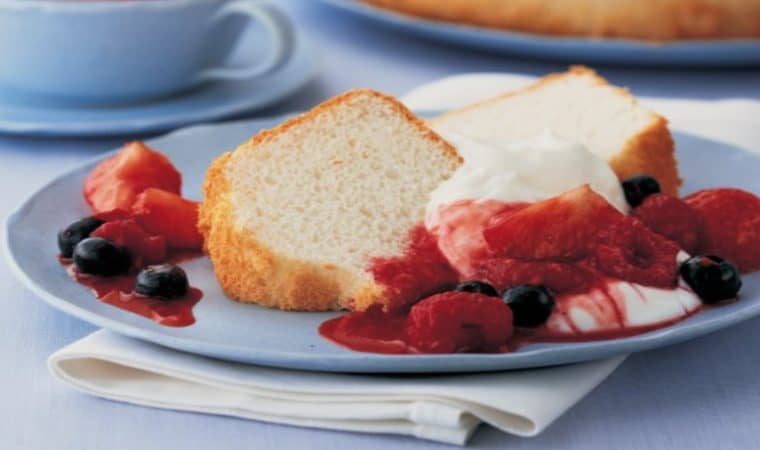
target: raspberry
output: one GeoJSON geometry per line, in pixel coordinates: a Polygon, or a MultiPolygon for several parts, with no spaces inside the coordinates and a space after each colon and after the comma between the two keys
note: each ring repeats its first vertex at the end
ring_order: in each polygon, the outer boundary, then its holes
{"type": "Polygon", "coordinates": [[[511,309],[499,298],[474,293],[451,291],[426,298],[412,307],[406,322],[406,334],[409,341],[417,350],[427,353],[442,353],[490,351],[497,351],[506,344],[513,332],[513,321],[511,309]]]}
{"type": "Polygon", "coordinates": [[[674,243],[648,229],[641,221],[629,217],[618,224],[605,230],[599,236],[599,243],[596,249],[596,269],[605,274],[620,279],[648,286],[667,288],[675,288],[678,278],[676,257],[679,250],[678,246],[674,243]]]}
{"type": "Polygon", "coordinates": [[[681,199],[662,194],[652,194],[645,199],[641,205],[633,210],[631,215],[641,221],[651,230],[664,237],[679,244],[681,248],[690,253],[696,253],[700,241],[701,221],[699,214],[681,199]]]}
{"type": "Polygon", "coordinates": [[[737,189],[724,188],[699,191],[686,197],[684,201],[700,215],[703,222],[702,239],[698,249],[698,253],[718,255],[736,265],[741,272],[746,273],[760,269],[760,198],[751,193],[737,189]]]}

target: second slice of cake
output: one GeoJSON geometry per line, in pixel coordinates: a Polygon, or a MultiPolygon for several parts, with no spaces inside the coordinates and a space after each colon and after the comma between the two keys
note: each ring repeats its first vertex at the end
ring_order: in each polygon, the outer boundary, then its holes
{"type": "Polygon", "coordinates": [[[521,90],[506,93],[450,112],[432,121],[433,128],[443,131],[452,131],[499,145],[512,141],[530,138],[547,129],[568,141],[582,144],[592,152],[606,160],[621,180],[634,175],[647,174],[657,178],[665,194],[676,195],[681,184],[674,152],[674,143],[664,118],[642,106],[627,90],[612,85],[589,68],[575,65],[568,72],[549,75],[521,90]]]}

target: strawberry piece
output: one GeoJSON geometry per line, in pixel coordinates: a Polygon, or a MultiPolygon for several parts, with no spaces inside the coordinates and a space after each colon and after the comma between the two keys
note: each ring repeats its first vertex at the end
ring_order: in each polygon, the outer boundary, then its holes
{"type": "Polygon", "coordinates": [[[701,216],[681,199],[662,194],[652,194],[646,198],[640,206],[633,210],[631,215],[644,223],[648,228],[666,238],[679,244],[681,248],[690,253],[696,252],[700,241],[701,227],[701,216]]]}
{"type": "Polygon", "coordinates": [[[101,162],[87,177],[84,184],[84,197],[96,213],[117,209],[129,211],[138,195],[147,188],[156,188],[179,194],[181,186],[181,175],[166,156],[152,149],[140,142],[131,142],[115,155],[101,162]]]}
{"type": "Polygon", "coordinates": [[[132,219],[105,222],[90,235],[107,239],[127,249],[132,257],[133,263],[136,267],[141,267],[144,265],[159,263],[165,260],[167,253],[166,239],[162,236],[150,235],[132,219]]]}
{"type": "Polygon", "coordinates": [[[409,341],[417,350],[427,353],[443,353],[487,351],[497,351],[506,344],[513,332],[513,321],[511,309],[499,298],[491,297],[482,294],[450,291],[430,297],[419,302],[411,309],[406,322],[406,334],[409,341]]]}
{"type": "Polygon", "coordinates": [[[493,253],[500,257],[481,266],[481,278],[503,288],[523,284],[541,284],[558,293],[581,291],[587,288],[600,274],[644,285],[670,288],[675,286],[677,279],[676,256],[680,248],[674,243],[647,228],[641,221],[625,216],[586,185],[556,197],[532,205],[506,216],[497,217],[483,233],[493,253]]]}
{"type": "Polygon", "coordinates": [[[495,217],[484,230],[484,237],[494,255],[510,258],[533,260],[572,260],[584,257],[592,253],[596,237],[600,230],[622,220],[625,217],[602,197],[591,190],[588,184],[560,195],[528,206],[518,211],[495,217]]]}
{"type": "Polygon", "coordinates": [[[511,287],[528,284],[545,286],[555,293],[581,292],[588,289],[595,279],[594,272],[584,267],[583,264],[542,261],[528,261],[505,258],[496,258],[483,261],[478,267],[476,279],[485,281],[491,284],[499,291],[504,291],[511,287]]]}
{"type": "Polygon", "coordinates": [[[148,188],[138,195],[132,208],[132,212],[137,223],[151,234],[165,236],[167,245],[172,248],[187,249],[201,249],[204,240],[197,229],[198,213],[198,202],[185,199],[176,194],[155,188],[148,188]]]}
{"type": "Polygon", "coordinates": [[[724,188],[699,191],[686,197],[684,201],[700,215],[703,224],[701,244],[697,247],[699,253],[719,256],[733,263],[741,272],[746,273],[760,269],[760,198],[754,194],[737,189],[724,188]]]}
{"type": "Polygon", "coordinates": [[[597,270],[607,275],[620,279],[648,286],[667,288],[675,288],[678,278],[676,257],[679,251],[678,245],[647,228],[642,222],[627,216],[624,220],[602,231],[597,238],[598,242],[595,252],[595,266],[597,270]]]}
{"type": "Polygon", "coordinates": [[[97,213],[95,217],[105,222],[117,221],[131,218],[131,213],[122,209],[114,209],[106,211],[97,213]]]}

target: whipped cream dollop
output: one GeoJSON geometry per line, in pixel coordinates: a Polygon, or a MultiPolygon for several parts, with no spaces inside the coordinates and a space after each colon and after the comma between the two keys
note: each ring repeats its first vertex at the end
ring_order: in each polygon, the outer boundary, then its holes
{"type": "Polygon", "coordinates": [[[683,285],[673,289],[661,289],[618,280],[612,280],[602,289],[596,287],[589,292],[562,296],[557,303],[557,307],[547,322],[546,327],[547,335],[551,337],[578,337],[603,333],[613,333],[628,330],[654,328],[674,322],[699,310],[702,306],[700,299],[689,289],[683,285]]]}
{"type": "Polygon", "coordinates": [[[510,203],[525,202],[536,202],[550,198],[582,185],[587,184],[623,213],[627,213],[628,206],[618,179],[606,161],[586,149],[583,145],[565,140],[548,130],[531,139],[494,144],[443,129],[435,129],[441,136],[456,148],[465,161],[452,177],[432,192],[427,206],[426,223],[429,227],[435,224],[439,207],[451,204],[460,200],[497,200],[510,203]]]}

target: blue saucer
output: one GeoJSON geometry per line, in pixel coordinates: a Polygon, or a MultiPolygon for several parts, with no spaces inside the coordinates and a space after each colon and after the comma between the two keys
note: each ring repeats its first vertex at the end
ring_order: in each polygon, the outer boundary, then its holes
{"type": "MultiPolygon", "coordinates": [[[[55,179],[28,199],[7,221],[4,252],[13,271],[33,291],[52,306],[101,327],[176,349],[222,359],[263,365],[310,370],[352,372],[466,372],[514,369],[562,364],[602,358],[660,347],[694,338],[760,314],[760,272],[745,276],[741,300],[705,310],[675,325],[628,338],[576,343],[547,343],[527,345],[512,353],[498,354],[408,355],[387,355],[353,352],[321,339],[317,331],[319,324],[339,313],[311,313],[285,312],[232,301],[225,297],[217,282],[208,258],[200,258],[183,264],[193,285],[203,290],[205,296],[193,310],[198,322],[186,328],[172,328],[158,325],[147,319],[100,302],[85,288],[71,281],[58,262],[54,235],[59,229],[90,212],[82,197],[82,183],[88,173],[106,154],[55,179]]],[[[284,117],[191,127],[148,141],[149,145],[167,154],[182,172],[186,196],[200,199],[201,184],[209,163],[221,152],[235,147],[261,129],[274,127],[284,117]]],[[[733,186],[760,194],[760,157],[727,144],[675,132],[681,171],[685,181],[684,194],[708,187],[733,186]]]]}
{"type": "Polygon", "coordinates": [[[622,39],[606,39],[553,36],[500,30],[443,22],[411,16],[368,5],[358,0],[322,0],[326,3],[352,13],[387,25],[423,37],[510,55],[518,55],[535,58],[544,58],[576,63],[609,63],[660,67],[664,66],[681,67],[742,67],[760,65],[760,39],[688,40],[659,43],[622,39]]]}
{"type": "Polygon", "coordinates": [[[160,132],[196,123],[211,121],[272,105],[295,91],[315,76],[317,67],[315,49],[301,38],[296,36],[294,52],[289,61],[273,72],[253,80],[222,82],[205,85],[194,90],[156,101],[108,107],[86,107],[19,98],[9,93],[0,93],[0,133],[6,133],[41,136],[98,136],[123,135],[160,132]]]}

